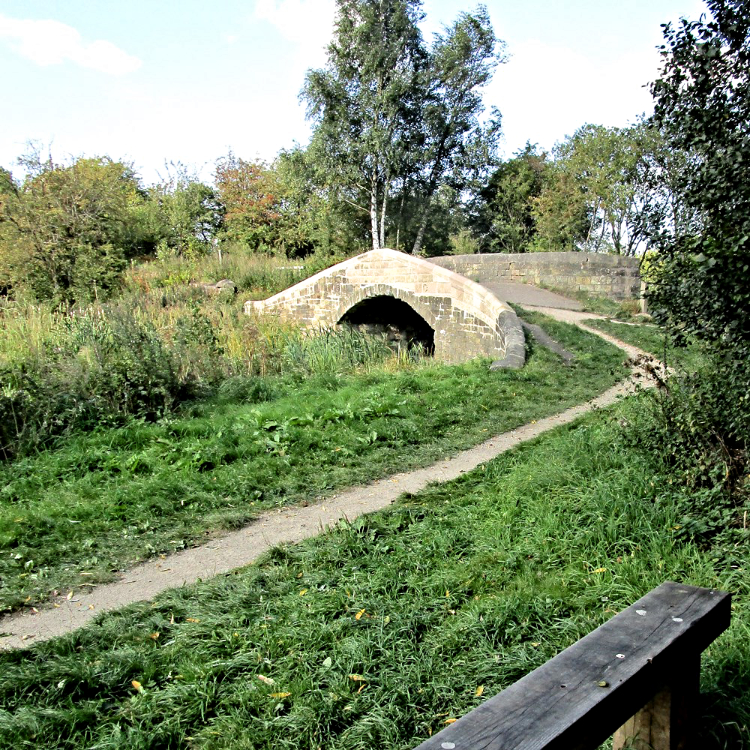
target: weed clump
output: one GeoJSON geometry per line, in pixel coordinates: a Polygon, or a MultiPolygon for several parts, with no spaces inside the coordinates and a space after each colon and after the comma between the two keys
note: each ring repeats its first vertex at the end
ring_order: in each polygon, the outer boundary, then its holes
{"type": "Polygon", "coordinates": [[[750,410],[744,405],[750,392],[750,377],[745,370],[727,378],[712,356],[706,356],[695,371],[679,370],[662,382],[647,402],[648,408],[634,420],[628,437],[639,450],[649,455],[657,467],[662,485],[673,495],[681,514],[678,531],[680,537],[693,540],[705,548],[711,546],[723,560],[734,558],[737,545],[750,541],[747,522],[747,509],[750,498],[749,452],[750,410]]]}
{"type": "Polygon", "coordinates": [[[282,370],[303,378],[312,375],[327,375],[345,371],[351,371],[364,365],[381,364],[393,354],[384,336],[370,335],[349,327],[323,329],[307,334],[301,332],[296,336],[290,337],[284,351],[282,362],[282,370]]]}

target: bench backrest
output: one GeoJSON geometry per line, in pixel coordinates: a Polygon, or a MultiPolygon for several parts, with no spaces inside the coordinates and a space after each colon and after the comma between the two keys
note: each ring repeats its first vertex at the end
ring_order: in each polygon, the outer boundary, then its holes
{"type": "Polygon", "coordinates": [[[685,745],[691,700],[697,692],[701,652],[729,626],[731,599],[728,593],[666,582],[534,671],[418,746],[417,750],[571,750],[597,747],[636,714],[614,745],[624,747],[628,730],[639,736],[643,747],[679,749],[685,745]],[[637,717],[641,708],[648,716],[637,717]]]}

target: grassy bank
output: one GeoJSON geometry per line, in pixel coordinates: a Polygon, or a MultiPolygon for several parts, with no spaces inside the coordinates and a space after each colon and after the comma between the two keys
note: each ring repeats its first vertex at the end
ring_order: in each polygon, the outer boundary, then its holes
{"type": "Polygon", "coordinates": [[[122,427],[102,428],[88,434],[72,435],[56,449],[0,465],[0,607],[7,609],[41,601],[51,592],[111,579],[112,572],[149,557],[199,543],[212,533],[244,524],[262,509],[322,496],[333,490],[427,463],[492,436],[591,398],[626,374],[620,351],[571,326],[547,322],[549,332],[579,357],[572,367],[564,367],[558,357],[544,349],[531,347],[528,365],[520,371],[490,372],[484,360],[451,367],[432,362],[385,359],[381,365],[342,371],[321,366],[306,371],[303,360],[286,376],[227,380],[215,399],[196,403],[181,413],[155,422],[132,420],[122,427]]]}
{"type": "Polygon", "coordinates": [[[691,372],[696,370],[705,364],[705,354],[698,345],[689,342],[682,346],[676,346],[669,341],[663,328],[652,324],[625,324],[607,320],[586,320],[586,324],[639,348],[666,363],[668,366],[691,372]]]}
{"type": "Polygon", "coordinates": [[[633,320],[640,312],[640,300],[634,299],[627,299],[619,301],[603,296],[595,295],[585,291],[568,289],[542,283],[541,287],[570,299],[574,299],[581,303],[581,310],[625,321],[633,320]]]}
{"type": "Polygon", "coordinates": [[[73,433],[121,424],[133,417],[151,420],[173,413],[181,404],[214,394],[221,383],[236,376],[277,374],[295,369],[295,362],[285,355],[302,345],[299,331],[271,316],[255,317],[244,315],[243,304],[247,299],[268,296],[313,273],[334,259],[314,256],[298,264],[262,256],[230,255],[220,264],[210,258],[196,259],[169,258],[131,267],[124,292],[113,301],[76,308],[59,308],[0,299],[0,461],[44,448],[73,433]],[[216,281],[229,273],[236,279],[237,294],[208,292],[199,282],[216,281]]]}
{"type": "Polygon", "coordinates": [[[393,507],[306,542],[272,551],[261,564],[102,617],[96,626],[27,651],[0,655],[0,747],[117,748],[339,748],[349,750],[382,747],[406,750],[540,664],[665,579],[733,591],[733,627],[704,654],[696,747],[742,749],[750,739],[750,586],[747,534],[739,524],[712,538],[690,537],[682,529],[684,490],[671,485],[658,458],[623,439],[622,426],[649,411],[637,400],[557,431],[498,458],[457,481],[429,488],[393,507]]]}
{"type": "Polygon", "coordinates": [[[587,325],[598,329],[627,343],[637,347],[650,354],[661,359],[669,350],[664,329],[655,325],[649,324],[642,325],[630,323],[618,323],[611,320],[593,319],[586,321],[587,325]]]}

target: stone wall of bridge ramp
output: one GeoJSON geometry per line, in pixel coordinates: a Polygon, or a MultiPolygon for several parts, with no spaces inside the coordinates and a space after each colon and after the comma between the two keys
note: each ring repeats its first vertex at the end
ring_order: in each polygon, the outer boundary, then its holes
{"type": "Polygon", "coordinates": [[[432,262],[482,283],[496,281],[520,282],[557,289],[566,292],[582,291],[620,301],[627,299],[638,299],[642,290],[639,272],[640,259],[603,253],[563,252],[505,253],[433,257],[432,262]]]}
{"type": "Polygon", "coordinates": [[[525,341],[520,323],[513,309],[478,284],[465,277],[423,259],[388,249],[382,249],[364,253],[325,270],[266,300],[246,303],[245,312],[270,314],[297,321],[309,328],[326,328],[338,324],[352,308],[366,300],[380,298],[393,298],[409,305],[434,331],[434,357],[440,361],[455,363],[479,356],[492,358],[496,366],[521,367],[525,360],[525,341]]]}

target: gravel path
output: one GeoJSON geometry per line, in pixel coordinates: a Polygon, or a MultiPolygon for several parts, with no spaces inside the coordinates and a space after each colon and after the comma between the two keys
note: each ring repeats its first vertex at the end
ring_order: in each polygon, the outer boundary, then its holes
{"type": "MultiPolygon", "coordinates": [[[[334,495],[319,503],[304,507],[296,506],[264,513],[249,526],[200,546],[145,563],[125,572],[120,580],[85,591],[74,592],[71,599],[60,597],[38,611],[24,610],[0,619],[0,650],[20,648],[70,632],[87,624],[101,612],[113,610],[134,602],[152,599],[164,590],[203,580],[249,564],[275,545],[297,542],[320,533],[344,518],[351,521],[361,515],[381,509],[392,503],[404,492],[417,492],[430,483],[451,480],[506,451],[551,429],[570,422],[592,410],[610,405],[619,397],[633,390],[635,383],[647,384],[635,370],[630,379],[608,390],[595,399],[552,416],[496,436],[475,447],[425,468],[398,474],[334,495]]],[[[618,346],[633,358],[643,355],[641,351],[585,324],[585,320],[599,316],[567,309],[525,306],[529,309],[541,312],[562,321],[576,324],[618,346]]]]}
{"type": "Polygon", "coordinates": [[[528,306],[547,307],[559,309],[581,310],[583,306],[580,302],[563,296],[557,293],[529,284],[504,281],[490,281],[486,280],[478,282],[503,301],[528,306]]]}

